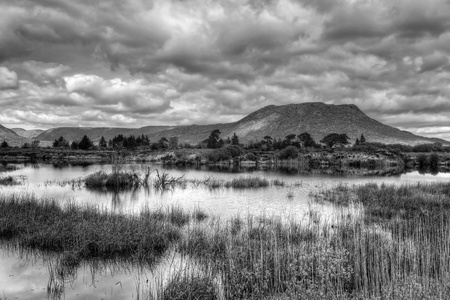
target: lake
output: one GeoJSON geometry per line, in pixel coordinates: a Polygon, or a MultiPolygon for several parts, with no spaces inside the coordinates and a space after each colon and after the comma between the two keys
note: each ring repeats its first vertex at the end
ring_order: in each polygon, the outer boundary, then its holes
{"type": "MultiPolygon", "coordinates": [[[[0,185],[0,194],[19,193],[33,193],[37,196],[57,199],[63,203],[69,201],[92,204],[110,210],[131,214],[139,212],[143,207],[149,207],[153,209],[177,207],[190,211],[200,208],[210,216],[225,219],[240,215],[277,215],[302,219],[311,209],[325,216],[332,216],[337,208],[328,204],[321,204],[311,201],[310,195],[341,184],[346,185],[373,183],[398,184],[424,182],[446,181],[450,179],[450,173],[422,174],[416,171],[392,176],[381,176],[372,174],[384,174],[383,170],[371,170],[371,176],[365,171],[347,170],[346,175],[342,175],[340,170],[319,170],[308,172],[292,168],[267,169],[215,167],[183,168],[166,167],[152,164],[127,164],[122,166],[124,170],[143,172],[149,168],[167,173],[174,177],[183,177],[188,183],[170,190],[162,191],[151,187],[117,192],[105,189],[88,189],[82,184],[65,184],[74,179],[81,178],[98,171],[110,171],[113,166],[106,164],[99,165],[39,164],[16,164],[17,169],[0,175],[21,176],[22,184],[11,186],[0,185]],[[264,178],[272,182],[276,179],[283,181],[285,186],[271,186],[256,189],[212,188],[192,183],[210,178],[226,181],[243,176],[256,176],[264,178]]],[[[67,282],[60,283],[65,286],[60,294],[54,293],[49,296],[54,299],[135,299],[145,296],[155,279],[164,280],[166,272],[175,266],[183,264],[182,260],[174,253],[169,255],[153,270],[133,266],[99,262],[82,263],[67,282]]],[[[56,284],[51,280],[54,264],[54,255],[35,252],[26,252],[8,243],[2,243],[0,251],[0,299],[45,299],[49,297],[47,290],[48,284],[56,284]]]]}

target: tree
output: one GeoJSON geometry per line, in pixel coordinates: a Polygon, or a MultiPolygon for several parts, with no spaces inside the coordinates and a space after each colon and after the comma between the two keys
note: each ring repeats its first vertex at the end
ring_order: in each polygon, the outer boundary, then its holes
{"type": "Polygon", "coordinates": [[[360,138],[359,142],[360,140],[360,144],[362,144],[366,142],[366,140],[363,134],[361,134],[360,138]]]}
{"type": "Polygon", "coordinates": [[[272,144],[273,140],[272,137],[268,136],[264,136],[264,139],[267,144],[272,144]]]}
{"type": "Polygon", "coordinates": [[[231,145],[239,145],[239,139],[237,135],[235,134],[237,133],[234,133],[232,138],[231,139],[231,145]]]}
{"type": "Polygon", "coordinates": [[[360,144],[360,140],[357,138],[356,137],[355,145],[359,145],[360,144]]]}
{"type": "Polygon", "coordinates": [[[298,148],[294,146],[289,146],[279,152],[279,157],[282,159],[297,158],[299,153],[298,148]]]}
{"type": "Polygon", "coordinates": [[[262,150],[271,150],[273,145],[273,141],[272,137],[268,136],[264,136],[263,141],[261,141],[261,144],[267,148],[262,150]]]}
{"type": "Polygon", "coordinates": [[[87,150],[93,147],[94,145],[93,143],[87,135],[84,135],[82,139],[81,140],[78,145],[79,149],[83,150],[87,150]]]}
{"type": "Polygon", "coordinates": [[[214,129],[216,130],[213,130],[207,140],[207,148],[214,149],[219,148],[224,145],[222,138],[221,140],[220,135],[221,133],[219,129],[214,129]]]}
{"type": "Polygon", "coordinates": [[[105,136],[101,136],[101,138],[99,142],[99,147],[103,148],[107,148],[107,143],[104,137],[105,136]]]}
{"type": "Polygon", "coordinates": [[[79,145],[77,141],[73,141],[71,144],[71,149],[73,150],[77,150],[79,149],[79,145]]]}
{"type": "Polygon", "coordinates": [[[38,140],[33,140],[33,142],[31,144],[31,148],[35,149],[39,147],[40,143],[40,141],[38,140]]]}
{"type": "Polygon", "coordinates": [[[69,141],[68,141],[62,136],[58,137],[60,138],[55,139],[55,141],[53,143],[53,147],[56,148],[69,148],[69,141]]]}
{"type": "Polygon", "coordinates": [[[288,145],[292,145],[292,143],[296,136],[295,134],[290,134],[285,137],[285,141],[286,141],[288,145]]]}
{"type": "Polygon", "coordinates": [[[297,136],[299,140],[303,147],[314,147],[316,146],[316,142],[314,140],[308,132],[303,132],[297,136]]]}
{"type": "Polygon", "coordinates": [[[3,140],[3,141],[0,146],[0,148],[9,148],[9,145],[6,140],[3,140]]]}
{"type": "Polygon", "coordinates": [[[320,142],[326,145],[330,148],[332,148],[335,146],[343,146],[349,144],[348,139],[349,141],[349,137],[344,133],[343,134],[331,133],[324,137],[320,142]]]}
{"type": "Polygon", "coordinates": [[[158,144],[159,148],[163,149],[167,149],[168,147],[169,142],[168,142],[167,138],[163,137],[162,136],[159,140],[158,144]]]}

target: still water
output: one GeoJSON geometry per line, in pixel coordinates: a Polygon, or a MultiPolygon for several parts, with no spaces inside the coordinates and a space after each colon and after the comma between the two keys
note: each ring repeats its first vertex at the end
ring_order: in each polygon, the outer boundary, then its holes
{"type": "MultiPolygon", "coordinates": [[[[16,164],[17,169],[0,175],[22,176],[22,184],[13,186],[0,186],[0,194],[19,193],[32,193],[39,197],[46,197],[56,199],[61,202],[70,201],[93,204],[103,208],[126,213],[137,213],[142,207],[161,208],[175,206],[191,211],[199,207],[211,216],[226,218],[238,215],[285,215],[302,217],[308,210],[312,209],[326,215],[333,214],[335,208],[330,205],[313,203],[309,195],[340,184],[348,185],[370,183],[404,184],[408,183],[446,181],[450,179],[450,173],[426,174],[413,172],[391,176],[367,176],[368,172],[351,171],[351,175],[336,175],[326,170],[311,172],[305,172],[291,168],[262,170],[254,169],[210,168],[166,168],[162,166],[143,164],[128,164],[123,166],[124,170],[143,172],[149,167],[153,170],[158,169],[175,177],[182,177],[188,181],[212,178],[228,181],[240,176],[256,176],[265,178],[271,181],[275,179],[284,181],[284,186],[272,186],[255,189],[241,189],[225,188],[211,189],[205,186],[190,184],[167,191],[142,188],[118,192],[108,190],[88,189],[82,185],[63,184],[67,181],[84,177],[97,171],[111,171],[112,165],[86,165],[16,164]]],[[[119,266],[112,264],[91,264],[81,265],[67,282],[56,284],[63,284],[65,288],[60,295],[49,295],[55,299],[135,299],[144,297],[152,278],[155,278],[155,270],[151,271],[131,266],[119,266]]],[[[38,253],[25,253],[14,248],[0,243],[0,299],[48,299],[48,287],[54,259],[38,253]]],[[[159,267],[158,278],[168,269],[163,266],[168,262],[162,261],[159,267]]],[[[172,266],[178,259],[175,254],[167,258],[172,266]]]]}

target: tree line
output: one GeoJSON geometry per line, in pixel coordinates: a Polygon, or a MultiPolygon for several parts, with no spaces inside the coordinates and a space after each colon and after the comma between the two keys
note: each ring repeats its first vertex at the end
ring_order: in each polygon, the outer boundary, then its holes
{"type": "MultiPolygon", "coordinates": [[[[102,135],[97,143],[93,142],[86,134],[80,139],[71,142],[62,136],[54,140],[52,147],[59,148],[77,150],[94,150],[98,149],[121,150],[132,150],[141,149],[158,150],[188,148],[200,148],[217,149],[227,146],[237,146],[247,150],[270,151],[280,151],[290,147],[292,148],[286,152],[289,157],[289,151],[293,151],[293,147],[297,149],[321,149],[326,148],[331,149],[345,147],[351,144],[350,139],[346,133],[331,133],[326,135],[318,143],[314,140],[310,133],[306,132],[299,134],[289,134],[282,138],[274,138],[270,136],[264,136],[262,140],[258,141],[251,141],[245,144],[241,143],[238,135],[235,133],[230,137],[222,139],[220,130],[215,128],[206,139],[195,145],[187,143],[180,143],[178,137],[161,137],[157,141],[151,142],[148,136],[143,134],[139,136],[132,135],[126,136],[120,134],[107,141],[102,135]]],[[[412,146],[401,144],[386,144],[367,141],[363,133],[355,141],[351,148],[352,150],[369,152],[384,149],[396,153],[421,152],[450,152],[450,147],[444,147],[441,143],[423,144],[412,146]]],[[[40,148],[40,141],[34,140],[35,141],[23,143],[22,148],[40,148]]],[[[0,144],[0,148],[9,148],[10,146],[5,139],[0,144]]]]}

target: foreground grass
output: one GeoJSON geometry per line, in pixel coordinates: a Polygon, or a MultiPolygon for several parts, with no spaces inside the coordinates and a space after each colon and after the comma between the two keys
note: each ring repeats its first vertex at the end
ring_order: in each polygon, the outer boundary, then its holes
{"type": "Polygon", "coordinates": [[[450,211],[450,183],[418,183],[414,185],[406,184],[400,186],[383,184],[379,185],[372,183],[359,186],[348,186],[342,185],[330,190],[323,191],[315,196],[319,199],[339,205],[347,206],[352,203],[360,203],[364,206],[367,217],[379,221],[395,219],[412,220],[421,216],[427,217],[440,216],[444,213],[450,211]]]}
{"type": "MultiPolygon", "coordinates": [[[[205,269],[214,271],[205,274],[205,282],[212,282],[218,275],[221,279],[221,285],[216,285],[216,289],[221,290],[225,299],[448,299],[450,295],[450,222],[444,218],[437,220],[420,218],[410,228],[397,223],[380,225],[368,224],[362,220],[350,218],[347,214],[342,214],[331,223],[326,224],[313,219],[307,224],[299,224],[295,220],[288,222],[274,218],[262,219],[251,217],[231,220],[225,223],[210,226],[211,230],[193,230],[187,239],[182,240],[179,251],[203,263],[205,269]]],[[[180,288],[184,285],[186,279],[181,279],[180,288]]],[[[211,299],[191,297],[190,299],[211,299]]]]}
{"type": "MultiPolygon", "coordinates": [[[[349,207],[332,219],[325,222],[312,211],[308,222],[302,223],[295,219],[286,221],[275,217],[261,218],[250,216],[212,224],[206,229],[193,229],[188,236],[179,243],[179,251],[185,255],[201,262],[206,270],[202,283],[208,282],[224,295],[223,299],[450,299],[450,213],[448,204],[450,199],[449,184],[436,183],[404,186],[370,185],[339,188],[322,192],[321,198],[349,207]],[[360,205],[359,214],[353,215],[349,204],[360,205]],[[218,276],[221,284],[213,283],[218,276]]],[[[186,291],[185,285],[187,278],[178,279],[180,290],[186,291]]],[[[176,284],[170,283],[172,294],[176,284]]],[[[188,299],[211,299],[192,297],[188,299]]]]}
{"type": "Polygon", "coordinates": [[[198,218],[198,212],[193,216],[175,208],[166,210],[152,211],[145,209],[138,215],[129,215],[117,214],[92,206],[78,206],[72,203],[62,207],[56,200],[36,199],[33,195],[0,195],[0,239],[15,241],[24,247],[47,251],[72,253],[73,258],[81,260],[93,258],[112,259],[116,258],[134,260],[142,262],[152,263],[160,256],[175,242],[181,238],[181,232],[180,227],[188,223],[193,217],[198,218]]]}
{"type": "MultiPolygon", "coordinates": [[[[450,212],[447,205],[450,196],[447,184],[422,184],[410,186],[381,186],[341,187],[321,193],[321,198],[347,207],[330,220],[323,220],[317,212],[310,210],[308,220],[301,222],[298,218],[284,219],[275,216],[265,217],[250,216],[223,221],[212,219],[204,226],[193,226],[180,228],[192,218],[199,220],[204,218],[203,213],[186,214],[179,210],[171,212],[145,212],[137,216],[114,215],[87,207],[81,208],[71,205],[63,208],[50,201],[11,198],[0,200],[0,233],[3,238],[16,239],[24,246],[45,250],[66,251],[77,249],[78,257],[137,257],[146,262],[150,254],[153,258],[173,246],[176,252],[192,262],[192,267],[187,266],[171,277],[167,284],[156,287],[160,292],[155,295],[148,293],[143,299],[372,299],[450,299],[450,212]]],[[[72,261],[69,256],[63,263],[70,265],[72,261]]]]}

